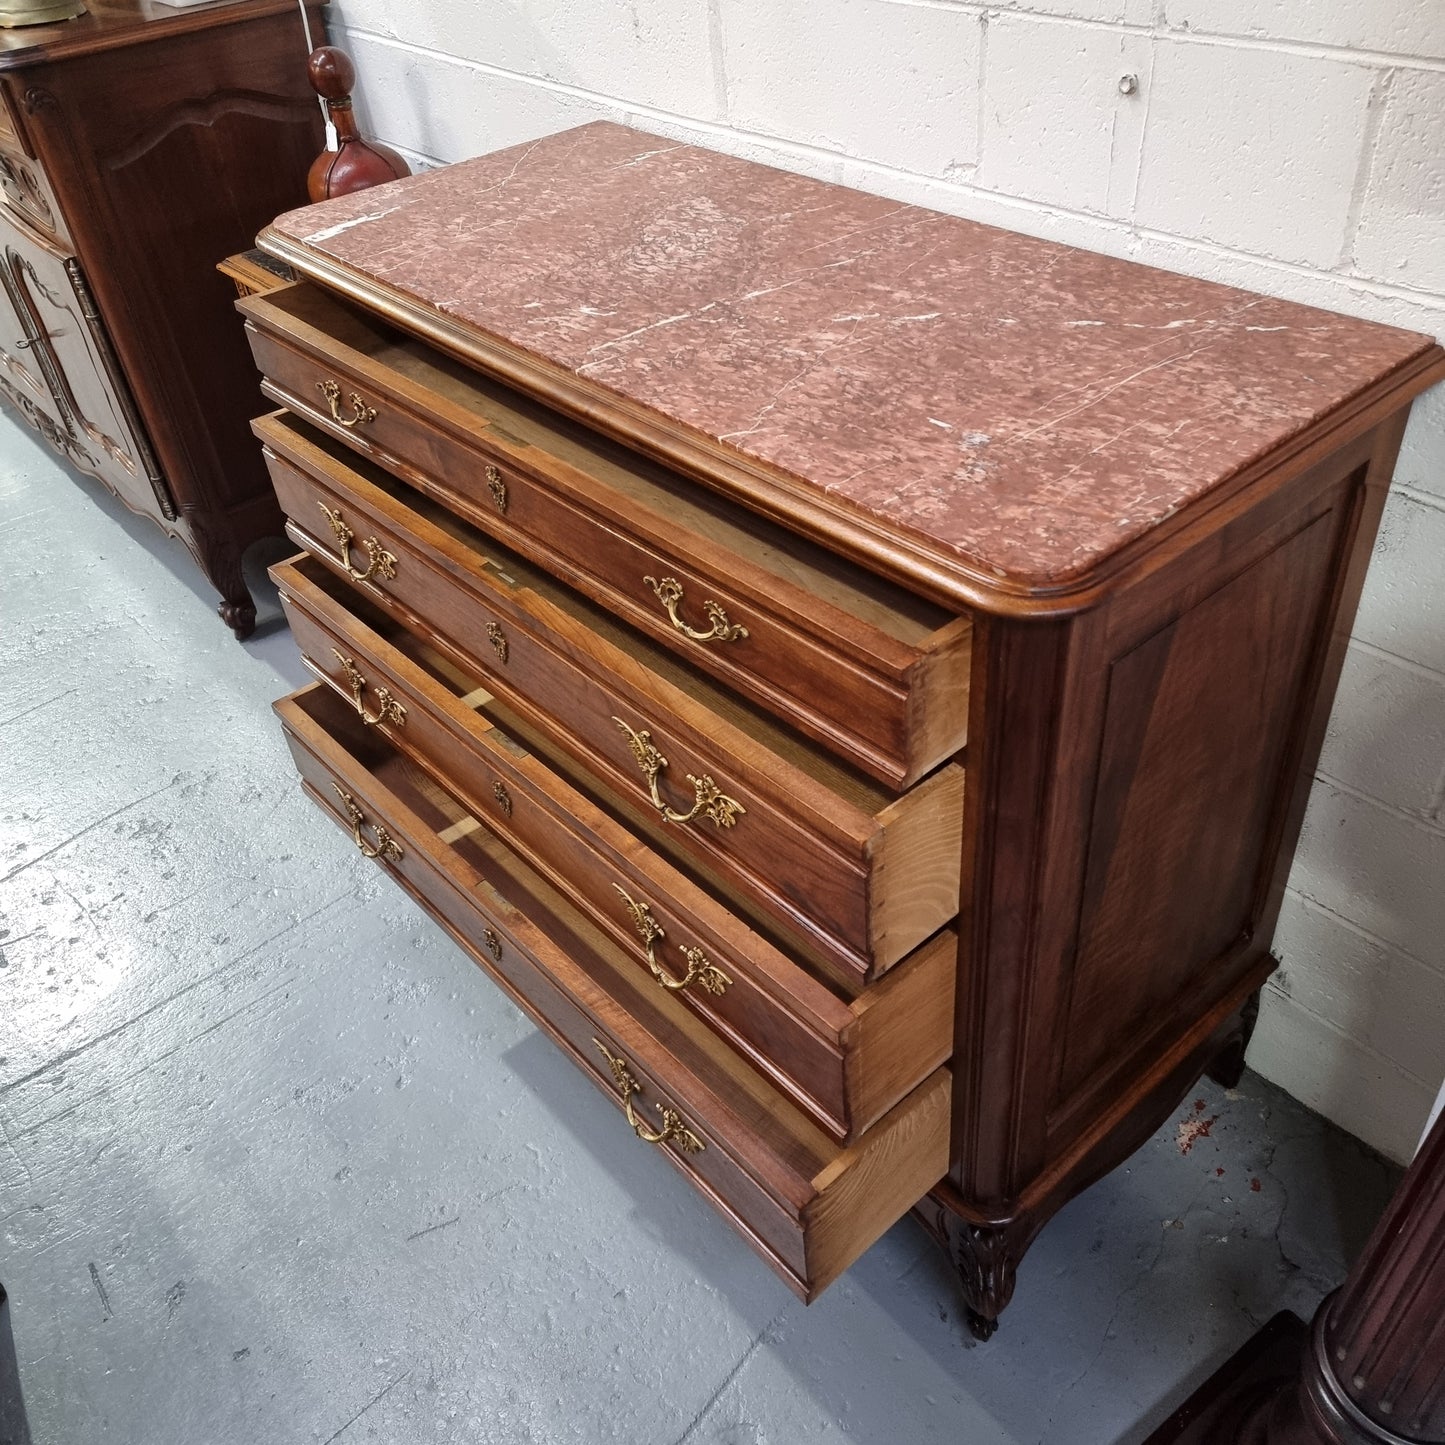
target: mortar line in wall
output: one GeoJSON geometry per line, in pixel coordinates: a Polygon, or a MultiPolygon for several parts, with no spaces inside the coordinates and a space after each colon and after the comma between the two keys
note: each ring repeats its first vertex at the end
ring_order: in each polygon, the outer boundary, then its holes
{"type": "Polygon", "coordinates": [[[1326,918],[1373,947],[1395,955],[1431,973],[1445,972],[1444,968],[1377,934],[1343,914],[1305,893],[1293,885],[1287,885],[1286,892],[1294,896],[1302,905],[1326,918]]]}
{"type": "Polygon", "coordinates": [[[1321,770],[1315,772],[1316,780],[1381,812],[1405,822],[1434,837],[1445,838],[1445,826],[1423,815],[1390,804],[1321,770]]]}
{"type": "MultiPolygon", "coordinates": [[[[1203,44],[1230,48],[1279,51],[1347,63],[1445,71],[1445,57],[1425,56],[1402,52],[1360,49],[1323,42],[1312,42],[1284,37],[1243,35],[1235,33],[1161,26],[1155,23],[1102,20],[1089,17],[1058,15],[1009,6],[1001,11],[996,0],[934,0],[935,7],[970,13],[986,13],[1027,22],[1150,35],[1184,44],[1203,44]]],[[[920,0],[879,0],[885,4],[917,4],[920,0]]]]}
{"type": "MultiPolygon", "coordinates": [[[[1349,646],[1400,667],[1402,669],[1418,675],[1433,683],[1445,685],[1445,673],[1426,664],[1420,663],[1383,647],[1360,638],[1350,637],[1349,646]]],[[[1397,488],[1400,492],[1405,492],[1405,488],[1397,488]]]]}
{"type": "Polygon", "coordinates": [[[711,54],[714,89],[714,102],[719,118],[725,121],[730,114],[731,100],[726,61],[726,40],[720,0],[707,0],[707,20],[709,44],[711,54]]]}
{"type": "Polygon", "coordinates": [[[399,141],[388,138],[381,137],[382,143],[395,149],[411,162],[419,162],[428,167],[436,168],[446,164],[438,158],[429,155],[399,141]]]}
{"type": "Polygon", "coordinates": [[[1399,484],[1392,486],[1392,491],[1433,510],[1445,511],[1445,497],[1412,486],[1408,484],[1399,484]]]}
{"type": "Polygon", "coordinates": [[[1341,251],[1337,266],[1340,271],[1353,271],[1355,264],[1354,255],[1359,222],[1368,188],[1373,175],[1374,163],[1386,110],[1397,71],[1393,67],[1380,72],[1374,77],[1366,103],[1366,120],[1344,227],[1341,251]]]}
{"type": "Polygon", "coordinates": [[[1265,983],[1266,990],[1304,1013],[1354,1048],[1371,1056],[1408,1081],[1419,1085],[1428,1092],[1432,1099],[1439,1087],[1439,1081],[1429,1081],[1368,1042],[1347,1031],[1338,1024],[1300,1000],[1298,996],[1281,988],[1272,975],[1265,983]]]}
{"type": "Polygon", "coordinates": [[[1076,220],[1127,241],[1142,239],[1172,244],[1205,255],[1220,257],[1317,282],[1322,281],[1377,299],[1399,301],[1441,314],[1440,328],[1445,329],[1445,295],[1269,257],[1219,243],[1137,225],[1095,212],[1083,211],[918,172],[735,125],[709,121],[531,75],[421,47],[377,33],[353,27],[352,36],[490,76],[512,80],[632,116],[715,137],[735,137],[785,155],[805,157],[830,165],[841,160],[875,174],[912,184],[919,183],[1045,218],[1076,220]]]}

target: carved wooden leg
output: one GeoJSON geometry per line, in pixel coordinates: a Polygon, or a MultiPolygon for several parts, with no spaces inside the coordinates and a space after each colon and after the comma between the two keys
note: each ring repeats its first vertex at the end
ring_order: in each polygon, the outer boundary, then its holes
{"type": "Polygon", "coordinates": [[[1258,1020],[1262,989],[1253,992],[1240,1010],[1237,1026],[1207,1069],[1208,1077],[1225,1088],[1232,1089],[1239,1085],[1245,1065],[1245,1056],[1258,1020]]]}
{"type": "Polygon", "coordinates": [[[242,549],[229,537],[208,532],[196,514],[187,514],[185,519],[191,526],[191,549],[202,570],[222,598],[217,613],[239,641],[251,636],[256,624],[256,606],[242,575],[242,549]]]}
{"type": "Polygon", "coordinates": [[[915,1207],[914,1214],[947,1254],[957,1274],[964,1299],[969,1330],[981,1342],[989,1341],[997,1330],[999,1317],[1013,1296],[1018,1265],[1035,1231],[1019,1220],[982,1223],[968,1220],[945,1203],[939,1187],[915,1207]]]}
{"type": "Polygon", "coordinates": [[[1147,1445],[1418,1445],[1422,1442],[1445,1442],[1445,1237],[1445,1119],[1436,1124],[1342,1288],[1322,1304],[1309,1333],[1279,1316],[1151,1437],[1147,1445]]]}

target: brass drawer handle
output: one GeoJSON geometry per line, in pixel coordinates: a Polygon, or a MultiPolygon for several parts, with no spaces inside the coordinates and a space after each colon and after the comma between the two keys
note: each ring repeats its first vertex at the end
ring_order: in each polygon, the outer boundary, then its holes
{"type": "Polygon", "coordinates": [[[701,605],[712,625],[710,630],[703,632],[689,626],[679,614],[679,607],[684,594],[684,587],[676,578],[669,576],[658,580],[651,576],[645,576],[643,581],[650,586],[664,607],[675,629],[687,637],[697,642],[730,641],[745,639],[751,634],[744,625],[730,623],[723,608],[713,600],[705,599],[701,605]]]}
{"type": "Polygon", "coordinates": [[[363,812],[349,793],[334,781],[332,786],[344,805],[350,818],[354,840],[359,851],[368,858],[397,862],[403,858],[403,850],[382,825],[371,824],[376,840],[374,845],[368,844],[362,835],[362,828],[366,826],[363,812]]]}
{"type": "Polygon", "coordinates": [[[639,1139],[647,1143],[664,1144],[671,1142],[681,1151],[690,1154],[700,1153],[707,1147],[677,1111],[670,1106],[654,1105],[662,1119],[662,1130],[652,1131],[633,1108],[632,1097],[641,1093],[641,1088],[625,1060],[612,1054],[602,1042],[594,1037],[593,1041],[608,1062],[618,1092],[622,1097],[628,1122],[639,1139]]]}
{"type": "Polygon", "coordinates": [[[667,760],[651,741],[650,730],[636,730],[615,715],[613,720],[626,736],[633,755],[647,782],[651,799],[665,821],[682,824],[703,816],[719,827],[732,828],[738,816],[747,812],[745,806],[721,792],[713,778],[706,773],[701,778],[691,774],[685,775],[694,788],[695,798],[692,808],[685,814],[673,810],[660,795],[658,778],[668,765],[667,760]]]}
{"type": "Polygon", "coordinates": [[[498,467],[493,464],[487,464],[484,474],[486,483],[496,507],[500,513],[505,514],[508,506],[508,490],[507,485],[498,467]]]}
{"type": "Polygon", "coordinates": [[[329,379],[315,384],[328,404],[332,418],[344,428],[351,429],[374,421],[377,415],[376,409],[366,403],[359,393],[352,391],[348,399],[353,414],[348,418],[342,414],[341,405],[342,390],[338,382],[329,379]]]}
{"type": "Polygon", "coordinates": [[[513,804],[511,796],[505,785],[499,781],[494,781],[492,785],[492,793],[495,800],[506,816],[511,817],[513,812],[513,804]]]}
{"type": "Polygon", "coordinates": [[[319,502],[333,533],[339,559],[349,576],[357,581],[392,580],[396,575],[397,557],[383,548],[375,536],[365,539],[362,544],[368,556],[368,567],[360,572],[351,564],[350,553],[356,535],[344,519],[339,509],[333,509],[323,502],[319,502]]]}
{"type": "Polygon", "coordinates": [[[497,655],[500,662],[504,664],[508,661],[509,653],[509,643],[501,626],[497,622],[493,621],[488,623],[485,630],[487,639],[497,655]]]}
{"type": "Polygon", "coordinates": [[[363,699],[363,694],[367,684],[365,677],[359,672],[353,659],[333,647],[332,652],[340,665],[351,688],[353,707],[365,725],[372,726],[385,723],[398,727],[405,725],[406,709],[384,686],[376,687],[377,710],[375,714],[368,714],[363,699]]]}
{"type": "Polygon", "coordinates": [[[503,947],[500,935],[491,926],[483,929],[483,943],[486,950],[496,962],[502,961],[503,947]]]}
{"type": "Polygon", "coordinates": [[[688,965],[687,973],[682,978],[673,978],[664,971],[655,956],[656,944],[665,937],[665,931],[652,913],[646,901],[636,901],[621,885],[613,884],[628,911],[646,950],[646,959],[650,972],[661,986],[670,991],[681,991],[694,984],[713,995],[721,996],[731,984],[731,978],[708,959],[700,948],[681,945],[680,950],[688,965]]]}

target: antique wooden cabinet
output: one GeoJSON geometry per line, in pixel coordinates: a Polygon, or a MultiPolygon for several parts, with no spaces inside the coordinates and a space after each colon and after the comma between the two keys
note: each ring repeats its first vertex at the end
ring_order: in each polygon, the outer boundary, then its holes
{"type": "Polygon", "coordinates": [[[81,19],[0,33],[0,390],[67,460],[184,542],[222,598],[221,615],[240,637],[250,632],[256,614],[240,569],[245,546],[281,529],[282,520],[247,428],[259,406],[252,367],[227,313],[232,295],[214,263],[243,246],[277,210],[303,199],[306,169],[321,144],[320,112],[306,80],[303,30],[295,0],[245,0],[182,11],[141,0],[92,0],[81,19]]]}
{"type": "Polygon", "coordinates": [[[808,1299],[911,1207],[952,1253],[977,1334],[992,1331],[1029,1241],[1062,1202],[1129,1154],[1206,1069],[1237,1076],[1270,956],[1270,935],[1408,403],[1445,370],[1431,340],[995,230],[602,124],[281,217],[260,242],[303,279],[240,303],[267,395],[283,409],[255,425],[301,557],[275,569],[297,640],[320,682],[277,705],[307,790],[526,1008],[649,1141],[808,1299]]]}

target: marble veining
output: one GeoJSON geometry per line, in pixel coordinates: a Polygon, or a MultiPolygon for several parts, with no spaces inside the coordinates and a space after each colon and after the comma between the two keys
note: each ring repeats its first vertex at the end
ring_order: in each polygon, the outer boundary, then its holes
{"type": "Polygon", "coordinates": [[[977,224],[606,123],[598,123],[280,217],[276,231],[436,310],[786,473],[963,562],[1030,587],[1075,578],[1430,346],[1429,338],[977,224]]]}

